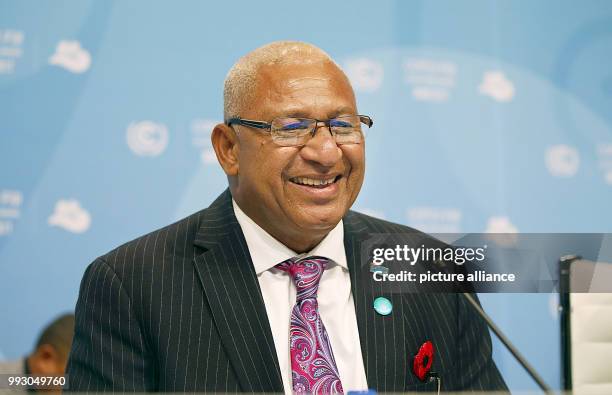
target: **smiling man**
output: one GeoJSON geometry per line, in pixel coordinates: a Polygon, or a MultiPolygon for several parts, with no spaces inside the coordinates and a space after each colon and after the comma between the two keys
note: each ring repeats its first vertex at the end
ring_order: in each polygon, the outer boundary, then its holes
{"type": "Polygon", "coordinates": [[[368,117],[358,115],[354,95],[347,77],[325,54],[305,45],[289,44],[277,44],[263,48],[248,55],[232,68],[227,79],[225,91],[225,118],[228,125],[218,125],[213,132],[212,139],[220,164],[228,176],[232,196],[240,208],[256,223],[274,238],[296,252],[307,252],[318,244],[341,220],[356,199],[364,179],[365,153],[362,126],[366,130],[371,123],[368,117]],[[245,85],[247,74],[258,79],[245,85]],[[279,58],[271,61],[261,57],[272,54],[279,58]],[[265,120],[255,124],[244,120],[265,120]],[[235,101],[244,102],[243,106],[235,106],[235,101]]]}
{"type": "Polygon", "coordinates": [[[491,342],[486,328],[457,294],[388,294],[394,313],[379,314],[372,309],[375,296],[367,280],[367,262],[361,262],[361,245],[372,233],[419,233],[415,230],[349,211],[363,184],[365,165],[365,134],[373,123],[369,116],[359,113],[349,79],[328,55],[313,45],[297,42],[276,42],[259,48],[240,59],[229,72],[224,87],[224,123],[213,128],[212,141],[219,162],[228,177],[229,187],[211,206],[189,217],[126,244],[93,261],[84,275],[76,311],[76,332],[68,369],[72,390],[264,392],[335,393],[372,388],[382,391],[435,391],[435,382],[422,382],[413,371],[412,362],[419,348],[428,340],[436,346],[433,366],[440,376],[443,390],[505,390],[505,385],[491,358],[491,342]]]}

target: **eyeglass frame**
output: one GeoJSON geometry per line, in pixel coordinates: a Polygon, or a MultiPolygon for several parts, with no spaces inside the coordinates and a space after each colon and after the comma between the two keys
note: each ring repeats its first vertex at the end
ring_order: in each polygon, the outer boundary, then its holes
{"type": "MultiPolygon", "coordinates": [[[[370,116],[357,114],[358,115],[345,115],[336,117],[326,120],[320,120],[312,118],[292,117],[277,117],[272,120],[272,122],[267,122],[254,120],[245,119],[238,117],[233,117],[226,121],[226,125],[231,127],[234,124],[260,129],[267,129],[268,133],[272,134],[272,123],[275,119],[292,118],[304,120],[316,121],[310,134],[313,138],[321,122],[327,128],[335,139],[335,135],[332,131],[330,123],[333,120],[345,117],[358,117],[361,123],[363,123],[368,126],[368,129],[372,127],[373,121],[370,116]]],[[[347,143],[351,145],[356,143],[347,143]]]]}

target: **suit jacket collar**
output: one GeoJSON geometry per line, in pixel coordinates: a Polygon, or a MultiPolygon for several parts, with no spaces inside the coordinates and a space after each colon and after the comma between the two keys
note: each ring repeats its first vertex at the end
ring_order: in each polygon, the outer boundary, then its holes
{"type": "Polygon", "coordinates": [[[199,230],[196,234],[194,244],[205,250],[194,258],[194,263],[216,326],[225,350],[235,372],[242,391],[251,392],[283,392],[283,385],[274,343],[258,281],[252,263],[246,242],[233,212],[230,191],[226,190],[202,213],[199,230]]]}
{"type": "Polygon", "coordinates": [[[272,236],[262,228],[243,212],[236,202],[232,198],[232,206],[236,217],[249,248],[249,252],[257,275],[269,270],[279,263],[291,258],[298,256],[323,256],[328,258],[336,264],[348,270],[344,246],[344,233],[343,222],[338,223],[336,227],[330,231],[320,243],[311,250],[300,255],[286,246],[272,236]]]}
{"type": "Polygon", "coordinates": [[[384,287],[382,282],[375,283],[372,279],[370,269],[370,261],[367,241],[375,232],[385,233],[366,221],[370,218],[354,212],[348,212],[344,219],[345,229],[345,247],[351,280],[351,286],[354,299],[364,366],[369,387],[381,392],[404,392],[411,380],[410,367],[412,351],[407,348],[406,337],[407,330],[404,319],[406,307],[403,294],[390,292],[388,287],[384,287]],[[390,315],[383,316],[375,312],[373,305],[376,297],[385,297],[392,302],[393,310],[390,315]]]}
{"type": "MultiPolygon", "coordinates": [[[[245,239],[233,210],[230,191],[226,190],[202,213],[199,229],[193,242],[205,251],[195,257],[195,266],[224,346],[234,368],[242,390],[258,392],[283,392],[282,380],[272,335],[259,285],[245,239]]],[[[344,243],[355,306],[364,366],[369,387],[382,391],[400,391],[405,390],[410,358],[407,354],[403,314],[404,304],[401,294],[387,294],[370,280],[368,261],[362,259],[363,242],[370,236],[371,226],[363,220],[363,216],[350,211],[344,218],[344,243]],[[396,311],[388,316],[379,316],[373,309],[373,301],[376,296],[384,296],[391,300],[396,311]]]]}

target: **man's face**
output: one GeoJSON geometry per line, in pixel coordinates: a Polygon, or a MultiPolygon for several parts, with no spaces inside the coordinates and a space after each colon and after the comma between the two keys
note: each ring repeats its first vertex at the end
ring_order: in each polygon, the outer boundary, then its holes
{"type": "MultiPolygon", "coordinates": [[[[270,134],[242,126],[237,126],[239,143],[237,187],[234,192],[235,198],[250,217],[266,230],[278,238],[279,233],[287,232],[289,237],[301,232],[326,233],[336,225],[350,208],[359,193],[364,178],[365,156],[364,143],[337,145],[328,128],[320,126],[315,135],[302,147],[282,147],[273,142],[270,134]],[[323,186],[304,185],[311,180],[333,180],[331,184],[323,186]]],[[[358,114],[353,91],[344,74],[333,64],[327,62],[311,64],[271,65],[260,69],[255,97],[248,109],[239,115],[243,118],[269,122],[278,117],[301,117],[325,120],[342,115],[358,114]]]]}

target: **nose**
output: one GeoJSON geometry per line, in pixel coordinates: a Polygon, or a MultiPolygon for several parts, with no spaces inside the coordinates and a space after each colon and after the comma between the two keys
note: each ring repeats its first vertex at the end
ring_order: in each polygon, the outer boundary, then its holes
{"type": "Polygon", "coordinates": [[[301,149],[300,154],[305,160],[315,162],[327,167],[333,167],[342,158],[342,151],[338,146],[328,126],[318,124],[314,133],[314,134],[301,149]]]}

